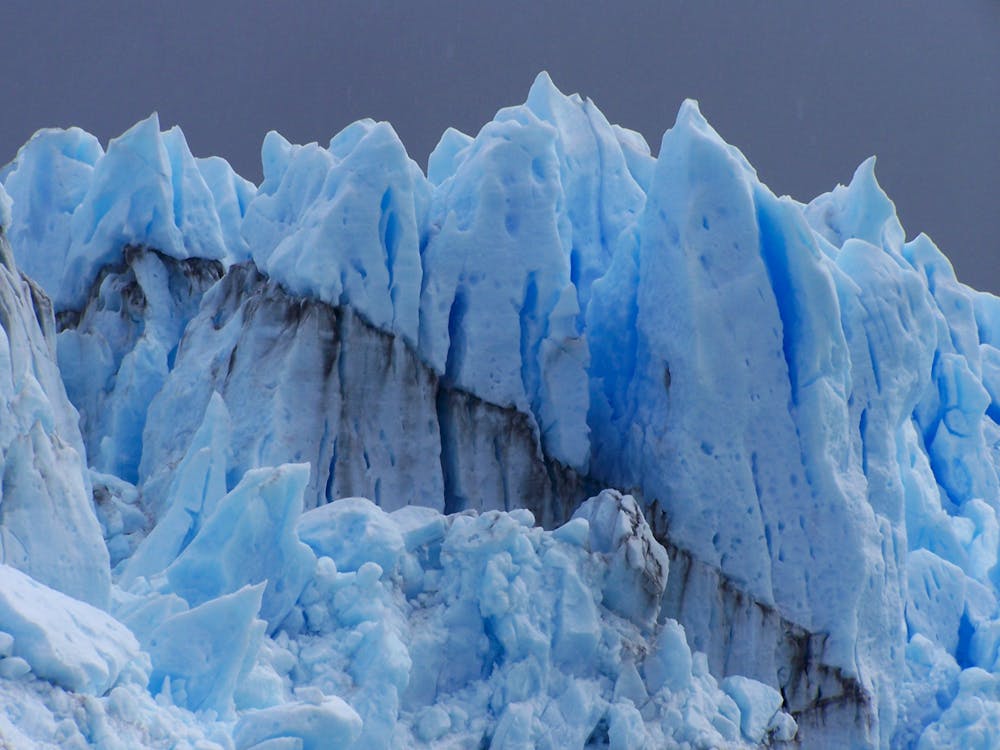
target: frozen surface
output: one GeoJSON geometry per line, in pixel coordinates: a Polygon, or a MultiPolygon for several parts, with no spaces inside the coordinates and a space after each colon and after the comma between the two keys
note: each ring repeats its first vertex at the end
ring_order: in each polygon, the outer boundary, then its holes
{"type": "Polygon", "coordinates": [[[260,187],[239,178],[221,158],[195,159],[178,128],[162,131],[155,114],[104,146],[80,129],[40,131],[17,155],[0,188],[0,401],[0,535],[5,623],[0,623],[0,737],[17,746],[310,748],[332,740],[349,747],[708,747],[790,743],[808,747],[994,747],[1000,740],[1000,577],[1000,300],[964,286],[929,237],[907,237],[868,159],[848,182],[806,204],[770,193],[740,151],[726,143],[688,100],[654,156],[641,135],[609,123],[590,100],[564,95],[542,73],[522,105],[502,110],[474,136],[447,130],[422,173],[388,124],[360,120],[319,146],[266,135],[260,187]]]}
{"type": "Polygon", "coordinates": [[[37,676],[75,692],[94,695],[106,694],[120,679],[146,682],[139,644],[126,627],[101,610],[42,585],[24,573],[7,565],[0,565],[0,630],[13,640],[2,650],[7,651],[0,660],[0,670],[11,676],[6,665],[19,659],[37,676]]]}

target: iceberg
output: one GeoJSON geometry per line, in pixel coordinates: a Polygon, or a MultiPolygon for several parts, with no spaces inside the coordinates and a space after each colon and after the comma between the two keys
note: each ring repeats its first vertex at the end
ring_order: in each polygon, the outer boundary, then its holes
{"type": "Polygon", "coordinates": [[[521,105],[503,109],[474,136],[448,129],[422,171],[387,123],[359,120],[323,144],[294,145],[274,131],[263,138],[263,183],[247,183],[220,158],[194,158],[179,127],[163,131],[155,114],[104,146],[81,129],[39,131],[0,174],[0,579],[0,737],[25,746],[257,748],[666,747],[919,748],[1000,743],[1000,573],[1000,299],[965,286],[928,236],[908,237],[867,159],[848,182],[806,203],[771,193],[745,158],[687,100],[654,157],[642,135],[608,122],[591,100],[563,94],[543,72],[521,105]]]}

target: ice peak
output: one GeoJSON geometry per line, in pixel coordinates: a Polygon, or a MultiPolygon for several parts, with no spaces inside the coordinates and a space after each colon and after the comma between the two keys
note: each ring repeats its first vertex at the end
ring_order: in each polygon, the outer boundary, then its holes
{"type": "Polygon", "coordinates": [[[427,176],[430,183],[435,186],[439,186],[442,182],[455,173],[460,163],[464,150],[475,141],[472,137],[450,126],[443,134],[437,145],[431,153],[428,160],[427,176]]]}
{"type": "Polygon", "coordinates": [[[261,150],[261,156],[264,180],[260,188],[265,190],[265,185],[276,180],[280,180],[292,152],[294,148],[291,143],[275,130],[271,130],[264,137],[261,150]]]}
{"type": "Polygon", "coordinates": [[[805,215],[815,230],[837,247],[842,246],[848,239],[859,239],[879,247],[884,247],[898,255],[902,249],[905,233],[896,213],[895,205],[879,184],[875,174],[876,156],[871,156],[862,162],[856,169],[848,186],[839,185],[831,192],[818,196],[805,208],[805,215]]]}
{"type": "MultiPolygon", "coordinates": [[[[137,122],[120,135],[110,140],[108,146],[108,151],[130,151],[144,160],[155,154],[160,156],[161,136],[160,122],[158,112],[154,111],[147,117],[137,122]]],[[[156,163],[147,161],[152,166],[156,163]]],[[[165,174],[165,169],[160,172],[165,174]]]]}
{"type": "Polygon", "coordinates": [[[542,119],[551,120],[553,110],[568,104],[576,106],[580,106],[583,102],[579,94],[566,95],[557,87],[547,72],[543,70],[536,78],[529,90],[525,105],[542,119]]]}
{"type": "Polygon", "coordinates": [[[80,307],[90,285],[102,267],[118,262],[126,246],[148,247],[175,258],[242,259],[246,253],[242,239],[233,232],[235,219],[243,220],[241,204],[247,202],[246,186],[223,160],[195,161],[179,126],[161,133],[159,117],[155,112],[110,141],[105,152],[94,137],[78,129],[39,131],[19,152],[5,180],[5,187],[13,200],[11,244],[29,274],[38,279],[51,296],[58,311],[80,307]]]}

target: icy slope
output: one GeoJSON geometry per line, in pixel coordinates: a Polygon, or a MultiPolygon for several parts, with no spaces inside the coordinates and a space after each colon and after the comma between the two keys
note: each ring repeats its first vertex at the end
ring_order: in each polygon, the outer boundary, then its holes
{"type": "Polygon", "coordinates": [[[522,106],[503,110],[473,138],[450,129],[421,173],[386,123],[356,122],[323,146],[294,146],[272,132],[263,142],[264,182],[256,190],[218,160],[194,160],[177,129],[162,133],[154,116],[103,148],[82,131],[43,131],[24,147],[3,180],[13,199],[8,233],[18,259],[55,299],[60,371],[80,419],[95,495],[117,582],[112,613],[132,629],[151,661],[149,688],[167,702],[202,713],[205,731],[245,746],[324,721],[363,747],[492,738],[497,747],[582,735],[570,744],[713,743],[785,736],[791,725],[773,711],[780,703],[797,718],[804,747],[938,746],[997,735],[997,594],[1000,301],[959,284],[943,254],[924,236],[908,241],[868,161],[850,183],[805,205],[771,194],[744,158],[686,102],[654,158],[639,135],[609,124],[591,102],[563,96],[543,73],[522,106]],[[608,485],[634,492],[656,541],[628,546],[623,564],[593,532],[568,563],[546,550],[617,522],[582,501],[608,485]],[[474,532],[476,559],[452,567],[443,551],[467,523],[523,529],[496,547],[485,527],[474,532]],[[461,651],[447,666],[464,676],[442,679],[430,651],[469,645],[482,632],[489,657],[461,651]],[[331,580],[379,586],[363,618],[331,580]],[[667,555],[671,574],[652,588],[625,575],[667,555]],[[559,623],[574,619],[589,633],[566,636],[586,657],[565,668],[559,623]],[[599,564],[604,572],[565,592],[557,572],[599,564]],[[601,696],[589,709],[564,693],[566,673],[587,696],[601,696]],[[517,508],[529,508],[550,533],[521,527],[517,508]],[[411,548],[408,527],[440,529],[411,548]],[[570,728],[549,736],[556,702],[570,728]],[[628,648],[602,657],[611,630],[628,648]],[[317,673],[303,652],[332,654],[317,673]],[[487,512],[474,522],[435,513],[487,512]],[[622,698],[638,713],[615,713],[622,698]]]}

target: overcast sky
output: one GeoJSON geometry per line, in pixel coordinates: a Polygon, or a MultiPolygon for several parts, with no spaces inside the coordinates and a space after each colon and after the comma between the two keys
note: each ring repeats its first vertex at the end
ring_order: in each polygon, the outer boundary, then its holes
{"type": "Polygon", "coordinates": [[[360,116],[389,120],[421,166],[447,125],[473,134],[502,106],[523,102],[535,73],[546,68],[562,91],[591,97],[611,121],[641,131],[656,151],[683,98],[692,96],[725,139],[741,148],[773,191],[805,200],[849,180],[858,162],[876,153],[878,177],[895,202],[910,237],[924,230],[950,255],[962,281],[1000,293],[1000,0],[908,1],[840,0],[834,4],[793,0],[666,2],[374,2],[211,0],[61,2],[5,0],[2,8],[0,165],[39,127],[80,125],[105,141],[157,109],[164,127],[180,124],[196,156],[223,155],[244,177],[260,178],[259,146],[269,128],[296,142],[324,141],[360,116]]]}

